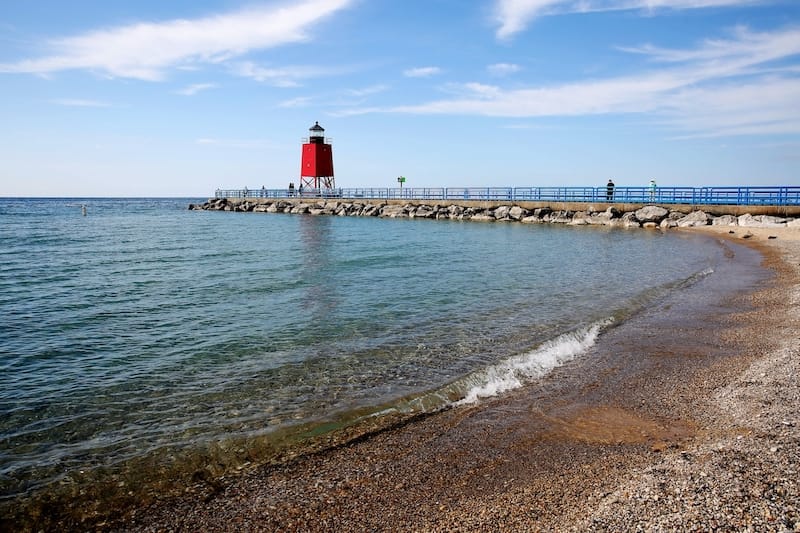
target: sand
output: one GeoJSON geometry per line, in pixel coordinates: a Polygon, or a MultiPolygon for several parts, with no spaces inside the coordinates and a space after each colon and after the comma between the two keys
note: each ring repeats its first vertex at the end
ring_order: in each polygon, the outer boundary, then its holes
{"type": "Polygon", "coordinates": [[[100,529],[143,531],[685,531],[689,530],[800,531],[800,387],[797,380],[800,370],[800,229],[774,228],[709,227],[682,231],[706,231],[760,248],[777,277],[753,294],[710,315],[698,325],[676,314],[668,323],[648,322],[647,334],[637,333],[635,323],[608,334],[589,365],[579,361],[558,370],[537,385],[474,406],[446,410],[283,465],[259,468],[228,479],[201,481],[177,498],[168,498],[138,509],[117,522],[101,524],[100,529]],[[614,346],[623,347],[630,358],[624,365],[614,360],[614,346]]]}

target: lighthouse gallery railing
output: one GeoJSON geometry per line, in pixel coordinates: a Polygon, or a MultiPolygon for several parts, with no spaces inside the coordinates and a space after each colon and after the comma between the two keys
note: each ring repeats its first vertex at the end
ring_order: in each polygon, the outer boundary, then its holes
{"type": "Polygon", "coordinates": [[[327,198],[377,200],[444,200],[511,201],[638,203],[708,205],[757,205],[800,206],[800,186],[754,187],[657,187],[654,191],[648,187],[616,187],[610,197],[607,188],[603,187],[501,187],[435,188],[353,188],[319,189],[237,189],[217,190],[214,196],[218,198],[270,198],[274,199],[297,198],[327,198]]]}

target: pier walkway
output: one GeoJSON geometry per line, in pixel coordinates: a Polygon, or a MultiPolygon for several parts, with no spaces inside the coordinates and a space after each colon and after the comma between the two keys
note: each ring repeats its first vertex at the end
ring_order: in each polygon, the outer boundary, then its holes
{"type": "Polygon", "coordinates": [[[584,203],[684,205],[701,206],[800,206],[800,186],[742,187],[655,187],[615,187],[610,195],[606,186],[600,187],[516,187],[380,188],[294,189],[218,189],[215,193],[215,198],[267,198],[276,199],[299,198],[328,198],[362,200],[451,201],[584,203]]]}

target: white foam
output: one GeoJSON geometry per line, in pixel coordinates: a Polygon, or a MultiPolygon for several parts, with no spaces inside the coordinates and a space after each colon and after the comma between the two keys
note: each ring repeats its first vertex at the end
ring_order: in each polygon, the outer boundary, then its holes
{"type": "Polygon", "coordinates": [[[580,330],[567,333],[544,343],[532,351],[515,356],[468,377],[467,382],[473,382],[463,399],[454,404],[461,405],[476,403],[480,399],[494,396],[520,387],[526,382],[543,376],[553,369],[570,361],[593,345],[603,328],[611,324],[612,320],[607,319],[580,330]]]}

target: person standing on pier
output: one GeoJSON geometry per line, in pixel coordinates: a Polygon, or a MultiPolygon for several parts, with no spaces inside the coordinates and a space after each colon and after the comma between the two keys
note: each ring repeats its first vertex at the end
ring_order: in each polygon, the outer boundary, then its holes
{"type": "Polygon", "coordinates": [[[607,189],[607,201],[611,202],[613,199],[614,189],[615,185],[611,178],[608,180],[607,189]]]}
{"type": "Polygon", "coordinates": [[[652,203],[655,200],[656,192],[657,187],[655,179],[651,179],[649,183],[649,199],[652,203]]]}

